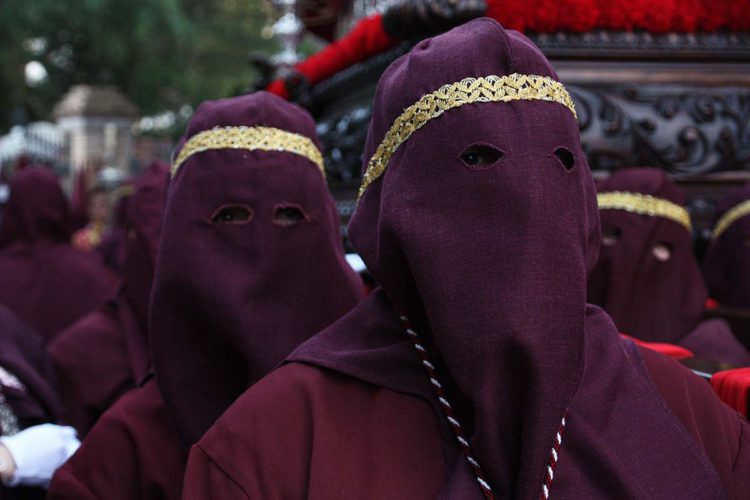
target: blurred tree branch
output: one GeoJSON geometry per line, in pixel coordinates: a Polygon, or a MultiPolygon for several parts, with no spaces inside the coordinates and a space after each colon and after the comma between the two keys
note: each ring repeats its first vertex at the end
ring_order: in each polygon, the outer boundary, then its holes
{"type": "Polygon", "coordinates": [[[53,105],[74,83],[114,84],[136,103],[145,115],[190,104],[194,106],[203,100],[224,97],[241,92],[255,79],[256,71],[247,61],[251,52],[273,52],[276,44],[259,36],[265,17],[257,0],[2,0],[0,4],[0,134],[24,114],[29,120],[48,119],[53,105]],[[47,71],[46,81],[30,86],[24,79],[24,68],[29,61],[39,61],[47,71]]]}

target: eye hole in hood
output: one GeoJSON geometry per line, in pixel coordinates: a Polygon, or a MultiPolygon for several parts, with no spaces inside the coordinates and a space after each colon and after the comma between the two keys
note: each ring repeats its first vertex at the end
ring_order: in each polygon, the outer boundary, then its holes
{"type": "Polygon", "coordinates": [[[567,171],[571,171],[575,166],[575,158],[572,152],[566,148],[562,147],[558,147],[554,152],[555,157],[557,158],[560,163],[567,171]]]}
{"type": "Polygon", "coordinates": [[[306,221],[310,219],[301,206],[294,204],[279,204],[274,209],[272,222],[283,227],[290,227],[296,225],[302,221],[306,221]]]}
{"type": "Polygon", "coordinates": [[[214,224],[246,224],[252,219],[253,211],[249,207],[242,205],[223,205],[217,209],[211,217],[210,222],[214,224]]]}
{"type": "Polygon", "coordinates": [[[602,227],[602,245],[607,246],[613,246],[618,243],[622,236],[622,232],[619,228],[611,226],[602,227]]]}
{"type": "Polygon", "coordinates": [[[671,244],[664,242],[660,242],[653,246],[651,252],[655,259],[661,262],[666,262],[670,260],[672,255],[673,249],[671,244]]]}
{"type": "Polygon", "coordinates": [[[468,147],[461,155],[461,159],[467,167],[473,170],[482,170],[490,168],[505,155],[503,152],[491,146],[484,144],[475,144],[468,147]]]}

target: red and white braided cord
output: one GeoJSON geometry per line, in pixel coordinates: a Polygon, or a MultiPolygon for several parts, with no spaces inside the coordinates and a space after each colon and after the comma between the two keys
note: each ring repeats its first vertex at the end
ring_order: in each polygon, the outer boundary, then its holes
{"type": "MultiPolygon", "coordinates": [[[[447,398],[442,385],[439,381],[435,367],[430,361],[427,350],[421,343],[418,333],[412,329],[407,317],[401,315],[401,320],[422,364],[426,370],[431,384],[436,393],[441,407],[453,431],[458,443],[475,475],[481,491],[486,499],[494,500],[494,495],[490,485],[486,478],[479,462],[475,456],[469,441],[466,439],[461,425],[453,411],[452,407],[447,398]]],[[[554,478],[554,473],[558,460],[558,455],[561,445],[566,423],[564,414],[555,437],[546,469],[544,481],[542,486],[541,499],[548,500],[551,485],[554,478]]]]}
{"type": "Polygon", "coordinates": [[[551,485],[554,478],[554,474],[558,461],[558,454],[562,443],[562,439],[565,429],[567,412],[563,416],[552,446],[545,473],[545,476],[540,497],[543,500],[548,500],[549,498],[551,485]]]}
{"type": "Polygon", "coordinates": [[[465,437],[462,426],[454,413],[451,405],[448,401],[443,388],[437,377],[436,369],[429,359],[427,351],[421,343],[419,336],[411,327],[407,318],[401,315],[401,320],[422,364],[426,369],[430,382],[436,393],[441,407],[452,429],[460,447],[464,454],[476,478],[480,488],[485,498],[489,500],[494,500],[494,495],[490,485],[485,477],[480,464],[474,455],[471,445],[465,437]]]}

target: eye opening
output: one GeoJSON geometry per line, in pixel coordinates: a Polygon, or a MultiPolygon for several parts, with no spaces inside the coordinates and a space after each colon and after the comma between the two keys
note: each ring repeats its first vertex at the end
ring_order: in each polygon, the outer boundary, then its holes
{"type": "Polygon", "coordinates": [[[621,230],[616,227],[609,226],[602,228],[602,237],[601,241],[602,245],[607,246],[613,246],[618,243],[621,238],[622,234],[621,230]]]}
{"type": "Polygon", "coordinates": [[[571,171],[575,166],[575,158],[572,152],[568,149],[564,147],[558,147],[554,152],[555,157],[557,158],[560,163],[567,171],[571,171]]]}
{"type": "Polygon", "coordinates": [[[288,203],[286,204],[279,204],[274,207],[272,222],[283,227],[290,227],[296,225],[302,221],[308,221],[309,217],[301,206],[296,204],[288,203]]]}
{"type": "Polygon", "coordinates": [[[460,158],[467,167],[474,170],[482,170],[490,168],[505,155],[503,152],[492,146],[485,144],[478,143],[467,147],[461,154],[460,158]]]}
{"type": "Polygon", "coordinates": [[[666,262],[671,259],[672,251],[672,245],[668,243],[664,242],[660,242],[653,246],[651,251],[653,256],[658,260],[662,262],[666,262]]]}
{"type": "Polygon", "coordinates": [[[231,224],[235,225],[248,223],[252,219],[253,211],[248,206],[242,205],[237,205],[225,204],[216,209],[210,218],[210,222],[213,224],[231,224]]]}

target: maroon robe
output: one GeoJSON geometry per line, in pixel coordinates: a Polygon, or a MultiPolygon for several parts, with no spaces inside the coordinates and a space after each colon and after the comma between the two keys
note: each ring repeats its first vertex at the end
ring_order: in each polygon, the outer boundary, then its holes
{"type": "Polygon", "coordinates": [[[545,57],[526,37],[482,18],[420,43],[386,70],[378,85],[365,152],[365,183],[348,231],[353,245],[381,286],[351,312],[296,349],[286,365],[248,390],[212,427],[193,450],[186,475],[185,498],[323,498],[563,498],[738,498],[750,493],[748,423],[721,403],[705,383],[684,369],[621,338],[608,314],[586,302],[586,280],[597,260],[600,238],[596,191],[581,145],[572,102],[545,57]]]}
{"type": "MultiPolygon", "coordinates": [[[[365,317],[361,322],[384,336],[378,342],[356,343],[341,351],[341,341],[331,337],[291,355],[294,361],[277,370],[244,393],[191,451],[184,486],[184,499],[261,498],[265,499],[434,498],[445,485],[455,455],[451,438],[441,431],[443,415],[430,398],[430,387],[414,390],[403,383],[405,373],[414,369],[414,377],[421,375],[411,346],[401,332],[385,323],[369,324],[365,317]],[[387,379],[386,370],[397,374],[396,381],[387,379]]],[[[678,435],[693,455],[704,456],[711,465],[703,464],[713,478],[704,481],[721,485],[730,500],[744,498],[750,489],[750,428],[741,416],[719,401],[707,383],[667,357],[624,340],[619,341],[639,366],[637,387],[642,406],[616,418],[600,430],[581,425],[581,437],[595,430],[629,434],[629,429],[648,419],[658,420],[654,442],[642,442],[633,436],[636,454],[660,456],[656,465],[664,483],[658,484],[659,478],[649,478],[637,486],[609,482],[604,470],[583,478],[578,471],[566,478],[566,460],[582,460],[588,468],[586,445],[560,452],[559,472],[561,479],[554,486],[554,498],[582,498],[574,494],[582,484],[601,477],[596,498],[627,498],[626,491],[643,498],[646,491],[670,491],[668,481],[676,479],[664,457],[670,433],[678,435]]],[[[589,353],[593,385],[607,360],[594,348],[589,353]]],[[[629,463],[613,457],[603,466],[639,471],[641,458],[629,463]]],[[[359,307],[388,308],[378,290],[359,307]]],[[[612,384],[620,385],[616,378],[603,386],[602,399],[612,398],[612,384]]],[[[572,424],[564,440],[575,440],[572,434],[578,431],[572,424]]],[[[704,498],[723,498],[717,492],[704,498]]],[[[657,494],[649,498],[668,498],[657,494]]]]}
{"type": "Polygon", "coordinates": [[[65,421],[77,429],[81,438],[85,435],[99,416],[125,392],[135,387],[145,374],[149,365],[146,329],[148,304],[159,237],[163,203],[166,189],[168,165],[155,162],[136,183],[135,190],[128,205],[125,230],[128,235],[124,243],[123,284],[115,300],[86,316],[59,334],[49,345],[49,351],[57,374],[65,421]]]}
{"type": "MultiPolygon", "coordinates": [[[[179,498],[188,449],[242,391],[278,365],[296,346],[355,306],[362,294],[362,283],[345,261],[335,204],[312,154],[306,155],[283,148],[286,142],[269,151],[253,141],[252,147],[226,147],[195,152],[177,166],[169,185],[149,316],[149,333],[155,380],[116,403],[94,426],[80,450],[55,477],[50,489],[51,498],[179,498]]],[[[273,95],[262,93],[204,103],[193,116],[179,149],[193,152],[192,136],[220,131],[231,126],[235,138],[252,141],[249,127],[265,126],[296,135],[291,145],[304,141],[320,154],[313,120],[306,111],[273,95]]]]}
{"type": "Polygon", "coordinates": [[[133,390],[122,397],[102,416],[83,442],[82,446],[55,474],[49,488],[48,499],[73,499],[77,500],[96,499],[124,500],[156,498],[165,499],[179,499],[181,494],[181,482],[186,454],[180,444],[174,425],[166,411],[156,383],[152,378],[143,386],[133,390]]]}
{"type": "Polygon", "coordinates": [[[68,203],[54,174],[41,167],[27,168],[15,175],[10,184],[11,192],[9,200],[3,207],[2,226],[0,230],[0,301],[48,340],[87,313],[101,305],[112,293],[114,286],[113,278],[98,257],[81,252],[70,245],[70,216],[68,203]]]}

